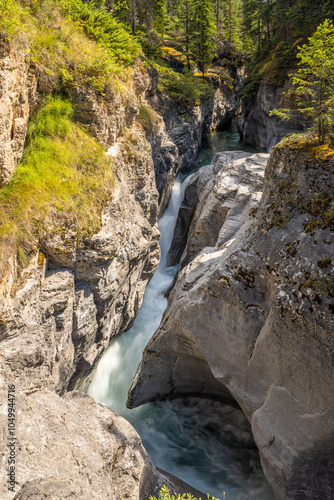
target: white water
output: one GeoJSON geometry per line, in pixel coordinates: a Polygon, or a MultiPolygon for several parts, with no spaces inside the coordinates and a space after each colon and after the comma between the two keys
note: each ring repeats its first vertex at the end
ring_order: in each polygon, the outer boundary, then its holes
{"type": "Polygon", "coordinates": [[[221,403],[194,398],[147,404],[133,410],[127,409],[125,405],[130,382],[139,363],[145,346],[158,327],[167,304],[167,300],[164,294],[172,282],[178,266],[167,268],[167,255],[173,236],[177,215],[189,177],[181,184],[179,178],[175,181],[170,204],[159,222],[161,255],[159,267],[147,288],[142,306],[131,329],[123,334],[111,344],[101,360],[88,392],[97,401],[106,405],[123,416],[134,426],[141,437],[144,445],[155,465],[175,475],[202,491],[221,499],[225,490],[227,500],[270,500],[275,499],[264,477],[260,464],[257,450],[252,438],[249,424],[242,412],[221,403]]]}
{"type": "Polygon", "coordinates": [[[158,268],[146,289],[142,306],[131,329],[123,334],[110,345],[100,362],[93,380],[87,392],[96,400],[104,404],[129,419],[136,413],[138,414],[138,410],[128,410],[125,405],[128,391],[132,377],[141,359],[143,350],[155,331],[158,327],[167,304],[167,299],[164,294],[172,282],[177,270],[177,266],[166,268],[167,256],[172,240],[178,212],[183,198],[185,189],[191,177],[187,177],[181,186],[180,178],[175,181],[170,202],[163,216],[159,221],[161,258],[158,268]]]}

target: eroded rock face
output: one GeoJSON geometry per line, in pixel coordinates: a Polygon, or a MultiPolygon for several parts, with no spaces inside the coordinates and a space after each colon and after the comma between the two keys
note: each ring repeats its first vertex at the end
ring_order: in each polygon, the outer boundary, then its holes
{"type": "Polygon", "coordinates": [[[147,130],[146,135],[151,145],[156,174],[156,182],[159,195],[160,214],[164,211],[168,203],[174,179],[180,170],[191,171],[194,166],[202,140],[210,131],[229,123],[239,110],[240,103],[238,93],[242,76],[242,70],[236,71],[233,89],[223,85],[216,90],[213,97],[202,102],[195,106],[182,106],[165,95],[157,95],[156,91],[157,79],[153,80],[154,84],[149,87],[147,94],[147,102],[157,113],[159,117],[156,122],[154,128],[147,130]]]}
{"type": "Polygon", "coordinates": [[[275,149],[268,164],[262,201],[258,210],[265,159],[264,155],[229,162],[231,153],[216,156],[214,164],[203,168],[198,175],[197,207],[191,223],[184,259],[188,263],[180,273],[161,325],[147,347],[129,393],[129,406],[137,406],[147,401],[194,394],[225,401],[233,398],[241,407],[251,423],[265,473],[278,498],[330,498],[333,494],[334,429],[332,417],[334,409],[332,385],[333,375],[332,333],[334,329],[333,312],[333,233],[326,222],[327,201],[333,197],[333,162],[331,158],[322,160],[286,144],[275,149]],[[323,199],[319,210],[315,210],[316,199],[323,199]],[[210,209],[214,223],[210,224],[210,209]]]}
{"type": "Polygon", "coordinates": [[[79,86],[69,89],[70,96],[74,106],[74,119],[86,126],[93,135],[106,147],[112,146],[123,131],[124,127],[131,128],[139,111],[140,103],[150,85],[150,78],[148,73],[143,67],[138,65],[135,69],[132,78],[132,85],[128,90],[126,95],[117,94],[112,84],[108,84],[103,97],[97,94],[93,89],[88,86],[79,86]]]}
{"type": "Polygon", "coordinates": [[[78,247],[76,241],[76,228],[65,221],[43,243],[44,248],[23,273],[21,286],[15,279],[15,259],[2,284],[1,306],[1,354],[19,380],[22,374],[21,387],[51,387],[61,394],[66,390],[74,373],[71,385],[92,369],[113,338],[129,327],[140,307],[146,286],[153,274],[159,260],[159,233],[157,227],[158,194],[155,187],[154,172],[150,146],[139,126],[134,126],[129,133],[137,149],[132,151],[132,161],[128,156],[127,141],[120,142],[113,157],[116,174],[118,178],[113,200],[109,203],[102,216],[102,228],[97,234],[85,238],[78,247]]]}
{"type": "MultiPolygon", "coordinates": [[[[62,397],[70,385],[75,386],[91,371],[113,338],[129,327],[139,309],[146,286],[159,261],[158,230],[156,225],[158,202],[150,145],[146,140],[140,127],[135,126],[129,131],[132,148],[129,154],[128,140],[120,141],[111,153],[117,177],[116,191],[102,216],[102,229],[76,246],[76,227],[70,227],[67,221],[49,238],[44,241],[44,252],[39,252],[17,281],[16,262],[14,258],[1,285],[0,315],[1,319],[1,349],[0,364],[1,404],[0,415],[2,434],[0,449],[3,471],[8,471],[7,424],[7,386],[14,384],[16,388],[17,467],[16,499],[65,498],[89,499],[93,498],[147,500],[150,494],[156,495],[165,483],[174,493],[183,492],[184,487],[155,469],[141,443],[140,438],[128,422],[82,393],[71,392],[62,397]]],[[[13,496],[4,480],[0,487],[0,498],[10,500],[13,496]]]]}
{"type": "Polygon", "coordinates": [[[244,144],[248,144],[265,151],[272,151],[273,148],[285,135],[304,131],[308,125],[297,116],[294,117],[289,120],[283,120],[274,116],[269,116],[269,112],[274,109],[283,108],[289,108],[290,106],[284,94],[288,89],[289,84],[288,82],[282,87],[274,87],[261,82],[259,88],[253,97],[244,100],[242,110],[242,117],[239,123],[239,133],[244,144]]]}
{"type": "MultiPolygon", "coordinates": [[[[0,187],[9,182],[22,156],[30,114],[38,107],[46,96],[57,88],[57,81],[54,76],[50,76],[43,66],[30,60],[29,49],[13,45],[2,39],[0,34],[0,167],[0,187]]],[[[139,66],[134,69],[132,83],[126,95],[121,96],[116,94],[113,87],[109,85],[104,96],[99,96],[91,87],[81,85],[67,89],[74,106],[74,119],[82,124],[106,147],[112,146],[125,127],[131,128],[135,121],[143,97],[150,84],[150,77],[145,69],[139,66]]]]}
{"type": "Polygon", "coordinates": [[[36,80],[34,74],[30,72],[25,60],[27,54],[24,49],[17,50],[0,37],[0,143],[0,187],[5,184],[8,183],[14,172],[16,166],[22,157],[30,109],[29,101],[36,88],[36,80]]]}
{"type": "MultiPolygon", "coordinates": [[[[223,94],[212,103],[192,110],[191,122],[175,108],[170,114],[171,134],[163,117],[158,117],[158,127],[147,134],[136,120],[141,103],[148,104],[145,98],[152,81],[145,69],[139,67],[134,73],[132,86],[122,100],[110,87],[102,99],[87,87],[79,86],[71,89],[76,118],[109,150],[116,178],[114,194],[101,215],[101,228],[96,234],[82,238],[78,246],[78,230],[74,214],[55,214],[50,223],[50,236],[45,236],[26,270],[19,269],[15,255],[11,256],[0,283],[0,373],[2,393],[1,428],[6,432],[6,386],[15,383],[17,390],[18,427],[20,434],[18,449],[20,456],[16,490],[18,499],[39,499],[45,495],[51,498],[127,498],[147,500],[149,494],[156,494],[164,483],[174,492],[192,491],[196,496],[203,496],[186,485],[156,471],[131,426],[107,409],[78,393],[65,394],[68,389],[85,386],[89,375],[113,338],[129,328],[140,307],[145,289],[157,266],[159,259],[157,219],[159,208],[158,182],[161,210],[167,203],[172,182],[179,168],[194,162],[204,132],[233,116],[235,106],[223,94]]],[[[22,154],[29,114],[58,83],[40,67],[26,64],[24,53],[14,53],[8,44],[0,47],[2,63],[0,70],[0,109],[3,113],[3,127],[0,131],[2,155],[0,159],[0,185],[9,181],[22,154]]],[[[8,449],[1,445],[3,471],[7,468],[8,449]]],[[[7,498],[9,493],[3,482],[0,497],[7,498]]],[[[4,433],[1,442],[5,443],[7,437],[4,433]]],[[[168,106],[174,105],[167,99],[168,106]]]]}

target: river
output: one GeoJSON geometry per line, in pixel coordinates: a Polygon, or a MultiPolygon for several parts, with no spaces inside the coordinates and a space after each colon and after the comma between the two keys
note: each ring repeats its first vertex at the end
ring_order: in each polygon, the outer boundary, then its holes
{"type": "MultiPolygon", "coordinates": [[[[140,435],[144,445],[155,465],[173,474],[200,490],[222,500],[224,491],[226,500],[274,500],[274,495],[263,474],[257,449],[252,437],[250,426],[242,411],[220,403],[197,398],[191,398],[146,404],[139,408],[130,410],[126,408],[127,392],[133,375],[141,359],[143,349],[158,327],[167,304],[167,300],[164,294],[172,282],[178,266],[167,267],[167,256],[171,243],[178,212],[189,177],[182,180],[181,175],[175,181],[169,206],[159,221],[161,258],[158,268],[146,290],[142,306],[131,329],[123,334],[111,344],[99,364],[88,392],[97,401],[104,404],[123,416],[131,423],[140,435]]],[[[235,122],[221,131],[213,132],[204,142],[197,160],[197,168],[210,162],[214,154],[219,151],[240,149],[255,152],[252,148],[245,148],[240,144],[235,122]]]]}

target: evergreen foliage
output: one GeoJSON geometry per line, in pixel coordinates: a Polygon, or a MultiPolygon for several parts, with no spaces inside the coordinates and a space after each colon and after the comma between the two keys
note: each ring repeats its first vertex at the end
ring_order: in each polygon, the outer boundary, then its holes
{"type": "Polygon", "coordinates": [[[98,42],[107,49],[110,50],[116,60],[128,64],[132,64],[136,56],[140,55],[140,47],[137,43],[118,21],[114,18],[103,8],[98,9],[94,8],[94,2],[82,3],[81,0],[60,0],[65,13],[68,14],[87,35],[98,42]]]}
{"type": "Polygon", "coordinates": [[[224,0],[221,2],[222,16],[222,30],[221,34],[231,43],[235,45],[238,49],[242,49],[241,31],[242,11],[242,7],[241,0],[224,0]]]}
{"type": "Polygon", "coordinates": [[[164,36],[165,31],[165,27],[167,23],[167,5],[165,0],[155,0],[154,7],[155,23],[155,27],[158,33],[159,33],[164,36]]]}
{"type": "Polygon", "coordinates": [[[184,0],[176,3],[176,15],[175,26],[179,29],[178,36],[178,43],[184,46],[186,58],[187,58],[187,68],[190,69],[190,62],[191,54],[190,50],[191,30],[191,22],[193,14],[193,6],[191,0],[184,0]]]}
{"type": "Polygon", "coordinates": [[[201,98],[208,98],[213,96],[214,89],[211,84],[207,82],[195,77],[191,71],[186,71],[182,73],[179,73],[168,70],[162,70],[160,76],[159,90],[168,94],[173,99],[184,105],[199,105],[201,98]]]}
{"type": "Polygon", "coordinates": [[[296,64],[297,47],[306,40],[326,18],[333,19],[334,15],[334,2],[330,0],[320,0],[316,2],[312,0],[243,0],[243,12],[242,29],[244,46],[252,55],[248,69],[248,80],[245,84],[245,94],[250,94],[256,87],[259,81],[265,79],[266,83],[277,86],[281,86],[287,78],[289,72],[296,64]]]}
{"type": "MultiPolygon", "coordinates": [[[[324,23],[320,24],[316,31],[308,40],[308,44],[298,47],[299,51],[297,57],[300,61],[298,71],[290,76],[294,87],[289,93],[296,103],[300,112],[314,120],[314,128],[317,134],[319,144],[323,144],[330,135],[332,135],[334,120],[334,27],[332,21],[326,19],[324,23]]],[[[285,118],[289,118],[291,112],[288,110],[275,110],[272,114],[285,118]]]]}
{"type": "Polygon", "coordinates": [[[117,19],[113,19],[104,8],[97,7],[91,2],[85,5],[79,0],[39,0],[29,3],[12,0],[5,0],[0,6],[0,25],[1,37],[11,41],[15,46],[25,50],[27,62],[31,61],[38,69],[41,74],[47,75],[53,89],[66,93],[74,86],[85,84],[90,86],[98,93],[104,95],[108,84],[112,81],[114,90],[118,91],[121,82],[126,82],[130,75],[136,56],[142,53],[140,44],[129,34],[127,30],[117,19]]]}
{"type": "Polygon", "coordinates": [[[191,22],[191,36],[190,40],[192,51],[199,69],[202,73],[204,79],[205,70],[212,60],[213,58],[213,50],[214,44],[213,39],[215,32],[214,13],[212,0],[193,0],[193,16],[191,22]]]}

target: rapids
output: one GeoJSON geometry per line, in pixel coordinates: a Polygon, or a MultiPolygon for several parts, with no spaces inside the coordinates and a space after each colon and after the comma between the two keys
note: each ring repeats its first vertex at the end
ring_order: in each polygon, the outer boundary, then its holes
{"type": "MultiPolygon", "coordinates": [[[[178,212],[190,176],[182,180],[181,175],[175,181],[169,206],[159,221],[161,256],[159,266],[146,291],[142,306],[131,329],[112,342],[99,364],[88,392],[97,401],[104,404],[123,416],[132,424],[140,435],[144,445],[155,465],[175,475],[200,490],[222,500],[224,491],[226,500],[274,500],[274,495],[263,474],[257,449],[253,439],[250,426],[242,411],[217,402],[194,398],[146,404],[139,408],[130,410],[126,408],[127,393],[133,375],[141,359],[143,350],[159,325],[167,303],[164,293],[169,287],[177,271],[177,266],[167,268],[167,256],[172,240],[178,212]]],[[[198,158],[197,167],[209,163],[216,151],[241,149],[253,151],[240,145],[235,123],[222,131],[212,133],[205,142],[198,158]]]]}

